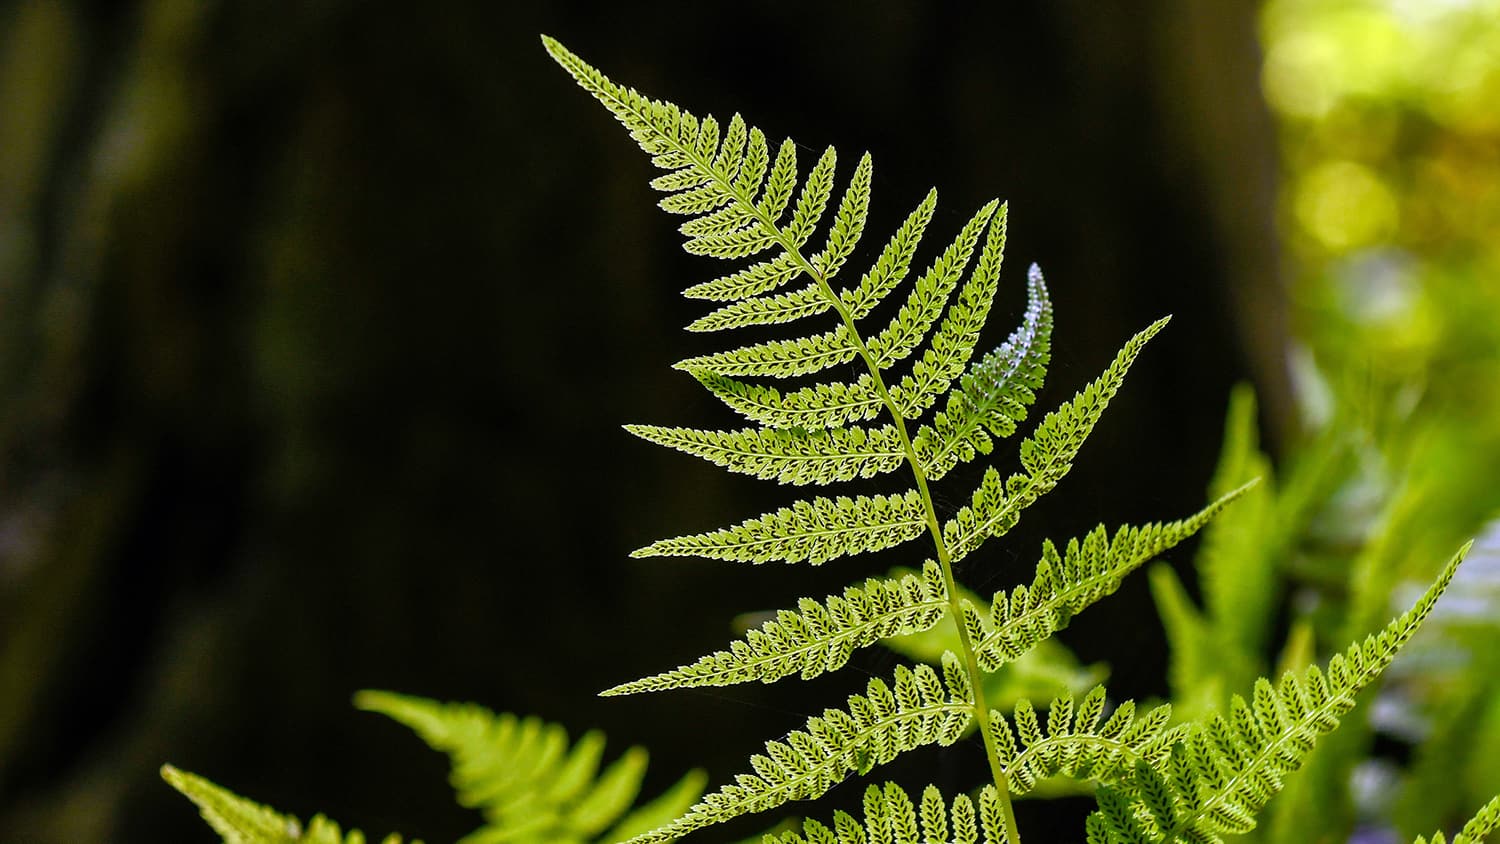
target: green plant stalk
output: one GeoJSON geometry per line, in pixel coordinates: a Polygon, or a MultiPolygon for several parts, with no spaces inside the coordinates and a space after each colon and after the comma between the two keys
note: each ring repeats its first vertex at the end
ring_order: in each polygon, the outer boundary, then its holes
{"type": "Polygon", "coordinates": [[[950,555],[942,536],[941,525],[936,514],[926,475],[919,462],[902,417],[881,378],[880,371],[842,301],[835,295],[826,280],[798,253],[794,253],[806,272],[816,279],[824,295],[828,297],[847,328],[894,423],[921,496],[925,516],[943,574],[948,601],[947,614],[957,627],[964,662],[974,699],[975,715],[985,747],[993,781],[998,791],[1006,839],[1011,844],[1020,844],[1008,780],[999,763],[999,750],[995,745],[990,726],[989,709],[984,692],[983,676],[980,672],[974,647],[963,621],[960,600],[950,555]]]}
{"type": "Polygon", "coordinates": [[[848,309],[832,289],[828,281],[789,239],[781,228],[728,178],[694,150],[672,138],[672,146],[708,172],[745,207],[752,209],[756,219],[796,261],[804,273],[816,281],[847,329],[859,355],[868,370],[897,431],[923,503],[924,513],[944,578],[948,599],[947,613],[958,630],[963,660],[973,695],[974,712],[985,747],[993,780],[998,792],[1005,832],[1009,844],[1021,844],[1015,818],[1008,778],[999,763],[1000,754],[990,730],[990,711],[984,695],[983,682],[974,647],[962,621],[962,611],[950,555],[942,536],[941,524],[937,516],[925,473],[921,467],[902,416],[890,395],[876,364],[848,309]]]}

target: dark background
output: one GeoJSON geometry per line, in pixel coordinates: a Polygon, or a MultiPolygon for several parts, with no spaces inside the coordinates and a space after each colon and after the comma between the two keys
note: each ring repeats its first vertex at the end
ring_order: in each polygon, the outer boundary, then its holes
{"type": "MultiPolygon", "coordinates": [[[[698,765],[722,782],[758,747],[864,683],[859,669],[815,683],[600,701],[596,690],[681,663],[726,643],[733,616],[836,590],[904,557],[790,569],[625,556],[655,538],[725,525],[789,500],[789,493],[629,438],[622,421],[721,427],[736,420],[669,363],[718,347],[678,329],[701,311],[676,293],[721,268],[681,253],[674,220],[654,209],[649,164],[614,121],[546,57],[537,34],[548,32],[614,78],[703,114],[741,112],[772,136],[843,150],[842,180],[863,148],[875,154],[874,226],[848,272],[856,273],[931,184],[941,195],[930,250],[992,195],[1010,200],[1008,258],[986,348],[1019,320],[1026,264],[1045,268],[1058,312],[1054,362],[1039,413],[1093,378],[1130,334],[1167,312],[1177,319],[1148,349],[1070,477],[1009,539],[977,553],[962,576],[989,591],[1025,578],[1041,535],[1066,538],[1099,523],[1178,517],[1201,504],[1230,383],[1255,377],[1273,436],[1287,432],[1280,261],[1274,236],[1275,136],[1259,95],[1254,3],[1193,0],[1132,3],[574,4],[279,2],[60,2],[0,1],[0,138],[19,139],[0,153],[0,841],[212,841],[212,834],[155,775],[167,760],[296,815],[324,811],[352,826],[448,840],[476,824],[450,801],[443,760],[399,728],[347,705],[355,689],[383,688],[534,714],[653,749],[653,788],[698,765]]],[[[1161,635],[1141,580],[1078,620],[1064,637],[1086,661],[1109,660],[1116,697],[1163,693],[1161,635]]],[[[984,776],[963,751],[918,753],[911,776],[969,788],[984,776]]],[[[970,475],[938,489],[950,510],[969,495],[970,475]]],[[[891,657],[871,652],[856,668],[886,674],[891,657]]],[[[1067,830],[1077,831],[1082,804],[1066,804],[1067,830]]],[[[992,461],[1009,470],[1013,446],[1001,445],[992,461]]]]}

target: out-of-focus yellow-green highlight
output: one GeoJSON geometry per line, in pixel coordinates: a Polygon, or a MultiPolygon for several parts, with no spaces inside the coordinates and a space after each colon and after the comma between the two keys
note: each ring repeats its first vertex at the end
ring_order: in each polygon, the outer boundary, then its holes
{"type": "Polygon", "coordinates": [[[1264,93],[1280,121],[1285,177],[1281,208],[1292,268],[1297,329],[1325,372],[1372,365],[1407,385],[1419,384],[1436,402],[1461,396],[1487,419],[1500,420],[1494,378],[1476,385],[1475,377],[1500,374],[1500,155],[1500,0],[1271,0],[1263,9],[1264,93]]]}

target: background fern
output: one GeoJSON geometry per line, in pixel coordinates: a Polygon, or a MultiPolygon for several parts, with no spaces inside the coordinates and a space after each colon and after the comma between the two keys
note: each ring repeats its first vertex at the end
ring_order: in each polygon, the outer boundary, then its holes
{"type": "MultiPolygon", "coordinates": [[[[1384,425],[1353,405],[1340,404],[1336,419],[1297,448],[1282,478],[1272,478],[1269,458],[1258,448],[1254,394],[1242,385],[1231,399],[1222,457],[1210,493],[1255,474],[1265,478],[1235,509],[1209,527],[1195,565],[1206,599],[1201,609],[1191,602],[1174,574],[1163,566],[1152,572],[1153,587],[1171,647],[1170,678],[1176,712],[1201,715],[1228,706],[1230,695],[1267,671],[1301,670],[1339,642],[1356,623],[1349,617],[1349,595],[1405,594],[1426,572],[1428,548],[1457,539],[1460,528],[1435,509],[1446,495],[1427,485],[1401,490],[1399,481],[1371,473],[1384,447],[1374,433],[1384,425]],[[1263,617],[1294,597],[1289,634],[1282,643],[1271,642],[1263,617]],[[1387,495],[1390,502],[1370,511],[1370,503],[1387,495]],[[1367,531],[1386,536],[1365,546],[1367,531]]],[[[1312,753],[1306,772],[1288,781],[1285,795],[1270,806],[1267,825],[1250,836],[1277,842],[1310,842],[1346,834],[1356,823],[1398,828],[1406,839],[1442,824],[1456,824],[1500,788],[1500,774],[1472,761],[1496,745],[1496,725],[1477,701],[1489,698],[1489,657],[1498,627],[1469,618],[1461,608],[1450,622],[1440,606],[1429,631],[1412,643],[1413,657],[1392,667],[1392,682],[1378,696],[1385,717],[1372,721],[1368,705],[1348,715],[1345,727],[1312,753]],[[1377,730],[1391,741],[1419,742],[1417,764],[1405,768],[1371,750],[1377,730]],[[1376,790],[1356,787],[1356,781],[1387,783],[1376,790]]],[[[1482,608],[1493,601],[1485,590],[1497,559],[1482,539],[1449,591],[1457,593],[1453,607],[1482,608]]],[[[1407,452],[1398,475],[1421,471],[1422,452],[1407,452]]]]}
{"type": "MultiPolygon", "coordinates": [[[[204,819],[223,839],[226,844],[294,844],[299,841],[308,844],[365,844],[366,838],[357,829],[343,834],[338,824],[321,815],[315,816],[305,828],[298,820],[241,797],[203,778],[166,765],[161,772],[166,782],[193,801],[199,808],[204,819]]],[[[381,840],[383,844],[402,844],[400,835],[392,834],[381,840]]]]}
{"type": "MultiPolygon", "coordinates": [[[[366,691],[355,696],[356,707],[383,714],[408,727],[434,749],[446,753],[452,761],[452,783],[460,804],[483,812],[485,824],[462,840],[466,844],[613,844],[672,821],[702,795],[706,776],[700,771],[691,771],[650,801],[636,802],[646,773],[647,751],[635,746],[600,770],[606,739],[596,730],[570,741],[562,725],[505,713],[497,714],[474,704],[444,703],[386,692],[366,691]]],[[[336,824],[319,815],[304,828],[299,821],[241,797],[201,777],[166,766],[161,773],[167,782],[198,805],[206,821],[230,844],[365,844],[358,830],[344,835],[336,824]]],[[[395,834],[384,839],[384,844],[402,844],[395,834]]]]}

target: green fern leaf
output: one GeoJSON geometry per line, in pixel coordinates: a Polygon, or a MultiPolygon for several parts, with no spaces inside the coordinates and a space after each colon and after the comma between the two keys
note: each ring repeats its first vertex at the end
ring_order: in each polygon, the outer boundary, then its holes
{"type": "Polygon", "coordinates": [[[1254,486],[1253,482],[1230,492],[1186,519],[1137,527],[1123,526],[1117,529],[1112,540],[1101,525],[1081,540],[1072,539],[1062,555],[1050,541],[1046,542],[1032,582],[1008,592],[996,592],[987,618],[966,601],[965,618],[980,666],[989,672],[1013,661],[1066,625],[1074,615],[1117,590],[1123,578],[1146,562],[1191,536],[1234,500],[1254,486]]]}
{"type": "Polygon", "coordinates": [[[896,428],[890,425],[873,428],[856,427],[809,431],[798,429],[744,429],[737,431],[717,431],[637,425],[626,425],[626,430],[651,442],[701,457],[734,472],[794,485],[821,484],[871,477],[900,468],[905,460],[905,451],[896,428]]]}
{"type": "Polygon", "coordinates": [[[977,824],[975,803],[965,794],[954,797],[951,813],[938,790],[930,785],[924,790],[919,808],[899,785],[887,782],[883,787],[872,785],[865,790],[862,821],[844,812],[836,812],[832,828],[813,819],[804,820],[802,833],[790,831],[778,836],[768,835],[762,840],[766,844],[917,844],[1006,844],[997,819],[1000,812],[998,794],[993,786],[986,786],[980,791],[977,824]]]}
{"type": "Polygon", "coordinates": [[[1087,841],[1091,844],[1152,844],[1155,840],[1143,825],[1143,819],[1137,805],[1128,800],[1123,794],[1108,786],[1101,786],[1095,795],[1100,809],[1090,815],[1086,822],[1087,841]]]}
{"type": "Polygon", "coordinates": [[[775,235],[765,230],[758,222],[741,228],[721,233],[707,234],[689,239],[683,246],[688,253],[724,259],[738,259],[757,254],[771,248],[776,245],[775,235]]]}
{"type": "Polygon", "coordinates": [[[919,576],[912,573],[899,578],[868,578],[862,585],[848,587],[842,595],[829,596],[821,603],[804,598],[796,611],[782,610],[771,620],[730,646],[677,669],[605,690],[605,696],[690,687],[731,685],[756,680],[768,683],[796,673],[806,680],[842,667],[856,650],[884,638],[928,630],[942,617],[948,601],[941,569],[929,560],[919,576]]]}
{"type": "Polygon", "coordinates": [[[814,799],[844,780],[852,771],[864,772],[894,759],[898,754],[929,744],[951,744],[961,737],[973,716],[972,692],[957,661],[950,653],[942,680],[930,666],[898,667],[891,685],[878,678],[871,680],[864,695],[850,695],[847,711],[831,709],[810,719],[805,730],[791,732],[784,740],[767,742],[766,754],[752,757],[753,773],[744,774],[706,797],[671,824],[630,840],[629,844],[651,844],[668,841],[704,827],[750,813],[768,810],[792,800],[814,799]]]}
{"type": "Polygon", "coordinates": [[[826,208],[827,202],[832,193],[837,157],[834,147],[827,147],[810,173],[799,196],[791,218],[785,230],[788,251],[793,252],[801,247],[812,235],[826,208]]]}
{"type": "Polygon", "coordinates": [[[694,556],[755,563],[778,561],[793,563],[805,561],[815,565],[840,557],[885,549],[918,537],[928,528],[921,494],[911,489],[902,495],[825,498],[797,501],[793,505],[734,526],[707,533],[662,540],[632,553],[634,557],[663,556],[694,556]]]}
{"type": "Polygon", "coordinates": [[[678,780],[655,798],[640,805],[626,815],[602,837],[597,840],[603,842],[620,842],[662,826],[679,816],[702,796],[707,780],[701,772],[694,771],[678,780]]]}
{"type": "MultiPolygon", "coordinates": [[[[1266,629],[1273,619],[1279,579],[1276,558],[1282,553],[1287,529],[1276,509],[1275,490],[1268,486],[1244,500],[1226,519],[1216,521],[1205,533],[1199,559],[1195,561],[1207,611],[1228,645],[1249,654],[1259,654],[1265,649],[1266,629]]],[[[1257,406],[1254,391],[1243,383],[1231,393],[1220,460],[1208,488],[1213,496],[1252,477],[1271,477],[1270,458],[1259,450],[1257,434],[1257,406]]]]}
{"type": "MultiPolygon", "coordinates": [[[[797,180],[796,155],[796,144],[788,139],[781,143],[768,180],[760,197],[756,204],[756,209],[767,219],[774,221],[780,220],[796,188],[797,180]]],[[[826,176],[818,177],[816,168],[812,180],[823,178],[829,180],[830,188],[833,166],[833,162],[831,158],[826,167],[826,176]]]]}
{"type": "Polygon", "coordinates": [[[1103,374],[1080,391],[1075,397],[1047,415],[1033,434],[1019,445],[1023,472],[1013,475],[1002,485],[998,471],[991,468],[972,497],[971,505],[964,507],[943,526],[952,561],[957,561],[980,546],[988,537],[1004,535],[1017,522],[1021,511],[1053,488],[1071,468],[1071,463],[1105,408],[1122,384],[1126,373],[1144,345],[1169,321],[1169,317],[1157,321],[1127,342],[1103,374]]]}
{"type": "MultiPolygon", "coordinates": [[[[908,356],[937,319],[968,262],[982,230],[994,214],[995,202],[981,209],[933,266],[918,280],[907,301],[888,326],[866,347],[877,365],[885,369],[908,356]]],[[[911,376],[906,376],[904,395],[915,417],[924,406],[917,392],[942,388],[938,374],[952,368],[950,360],[958,358],[961,370],[992,300],[1004,238],[1003,207],[997,232],[992,232],[978,270],[971,276],[953,312],[933,340],[934,347],[911,376]],[[968,342],[967,352],[957,348],[968,342]]],[[[793,406],[802,411],[807,400],[834,392],[841,401],[836,416],[821,418],[787,417],[786,401],[773,389],[721,383],[726,401],[755,420],[776,427],[828,427],[871,416],[883,409],[882,398],[868,375],[852,383],[819,384],[801,391],[804,399],[793,406]],[[744,407],[732,401],[748,391],[760,399],[744,407]],[[858,393],[857,409],[846,401],[850,393],[858,393]],[[758,406],[774,416],[756,414],[758,406]]],[[[827,311],[833,305],[816,282],[791,294],[737,301],[694,322],[688,329],[697,331],[786,322],[827,311]]],[[[911,251],[931,214],[931,195],[908,220],[872,270],[855,290],[841,294],[852,320],[865,316],[908,270],[911,251]]]]}
{"type": "Polygon", "coordinates": [[[715,301],[732,301],[772,291],[782,286],[803,272],[803,268],[795,253],[785,252],[770,260],[757,263],[734,273],[690,287],[683,292],[686,297],[715,301]]]}
{"type": "MultiPolygon", "coordinates": [[[[241,797],[211,781],[168,765],[160,769],[163,779],[198,806],[204,819],[221,837],[226,844],[365,844],[366,838],[357,830],[351,830],[346,836],[337,824],[320,815],[313,818],[306,829],[295,819],[241,797]]],[[[393,834],[383,839],[383,844],[401,844],[401,836],[393,834]]]]}
{"type": "Polygon", "coordinates": [[[701,796],[705,779],[701,772],[691,772],[657,799],[630,812],[646,772],[647,754],[642,748],[632,748],[600,772],[605,740],[601,733],[590,732],[571,745],[563,727],[537,719],[498,714],[473,704],[448,704],[385,692],[367,691],[358,693],[354,703],[361,709],[382,713],[414,730],[428,745],[450,756],[453,767],[452,780],[461,804],[482,810],[487,825],[464,839],[466,844],[506,841],[518,844],[582,844],[595,841],[614,842],[679,814],[701,796]]]}
{"type": "Polygon", "coordinates": [[[301,838],[301,825],[297,820],[243,798],[205,779],[168,765],[161,769],[162,778],[173,787],[198,805],[205,821],[229,844],[257,844],[261,842],[294,842],[301,838]]]}
{"type": "Polygon", "coordinates": [[[872,174],[872,160],[867,152],[861,158],[845,192],[828,235],[825,248],[811,258],[809,263],[816,274],[826,280],[836,275],[859,242],[864,229],[869,205],[872,174]]]}
{"type": "Polygon", "coordinates": [[[845,326],[840,325],[826,332],[809,337],[772,341],[686,359],[674,364],[674,368],[690,372],[701,370],[732,376],[756,376],[788,378],[811,374],[849,362],[858,352],[845,326]]]}
{"type": "MultiPolygon", "coordinates": [[[[1149,828],[1151,842],[1218,842],[1225,835],[1253,830],[1257,813],[1281,788],[1285,776],[1300,767],[1320,737],[1338,727],[1340,717],[1353,708],[1357,694],[1380,676],[1430,612],[1469,549],[1467,544],[1449,563],[1416,604],[1385,627],[1330,659],[1326,672],[1313,665],[1302,676],[1289,672],[1274,686],[1264,678],[1257,682],[1250,704],[1236,694],[1226,715],[1217,714],[1197,725],[1173,749],[1169,767],[1175,800],[1172,821],[1149,828]]],[[[1134,840],[1134,832],[1114,826],[1120,821],[1119,812],[1105,809],[1105,796],[1111,789],[1102,787],[1100,807],[1115,841],[1134,840]]],[[[1143,807],[1141,796],[1127,786],[1120,794],[1109,794],[1109,801],[1124,799],[1143,807]]]]}
{"type": "Polygon", "coordinates": [[[937,413],[931,424],[922,426],[912,442],[928,478],[938,480],[959,463],[971,460],[979,453],[988,454],[992,447],[991,436],[1006,437],[1014,432],[1041,387],[1050,355],[1050,337],[1053,325],[1052,307],[1040,270],[1033,264],[1028,277],[1028,306],[1021,325],[1010,336],[1005,343],[979,361],[961,381],[961,389],[950,391],[944,411],[937,413]]]}
{"type": "Polygon", "coordinates": [[[758,325],[782,324],[826,312],[833,307],[832,301],[827,298],[818,283],[813,282],[793,292],[739,300],[710,313],[688,325],[687,330],[697,332],[716,331],[758,325]]]}
{"type": "Polygon", "coordinates": [[[937,193],[931,189],[924,200],[907,218],[892,237],[873,266],[854,288],[844,291],[840,297],[852,320],[864,319],[906,277],[917,248],[935,209],[937,193]]]}
{"type": "Polygon", "coordinates": [[[885,409],[883,400],[873,378],[866,374],[851,382],[836,382],[816,384],[785,394],[770,386],[753,384],[712,372],[699,370],[692,373],[707,389],[727,405],[752,420],[766,427],[815,429],[832,428],[873,418],[885,409]]]}
{"type": "Polygon", "coordinates": [[[1150,588],[1169,644],[1168,679],[1180,714],[1187,718],[1196,718],[1221,708],[1227,698],[1228,690],[1240,684],[1230,684],[1231,678],[1243,678],[1250,683],[1261,672],[1254,655],[1223,641],[1223,630],[1217,626],[1196,607],[1174,570],[1168,565],[1158,564],[1149,571],[1150,588]]]}
{"type": "Polygon", "coordinates": [[[1175,740],[1181,736],[1186,727],[1168,729],[1171,713],[1170,705],[1160,705],[1136,719],[1134,702],[1124,702],[1100,725],[1105,699],[1105,688],[1096,685],[1078,704],[1075,718],[1073,695],[1065,694],[1051,701],[1045,732],[1030,702],[1022,699],[1009,722],[998,712],[991,712],[990,726],[995,744],[1000,750],[999,762],[1015,795],[1028,794],[1041,779],[1059,774],[1106,783],[1122,783],[1134,777],[1138,762],[1160,764],[1167,758],[1175,740]]]}

